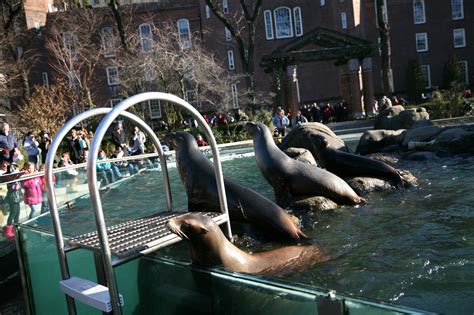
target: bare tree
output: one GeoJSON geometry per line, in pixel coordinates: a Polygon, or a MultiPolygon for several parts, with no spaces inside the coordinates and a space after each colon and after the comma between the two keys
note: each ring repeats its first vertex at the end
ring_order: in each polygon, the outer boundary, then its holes
{"type": "Polygon", "coordinates": [[[102,46],[100,28],[103,21],[103,14],[97,14],[92,10],[78,8],[57,14],[51,24],[50,35],[46,41],[46,46],[53,57],[49,65],[55,70],[56,75],[69,80],[69,83],[76,88],[76,91],[79,96],[75,105],[74,114],[78,112],[83,111],[94,106],[93,102],[92,85],[95,80],[96,70],[103,60],[104,50],[102,46]]]}
{"type": "MultiPolygon", "coordinates": [[[[174,22],[165,22],[155,25],[151,16],[147,21],[153,37],[140,37],[137,28],[129,27],[130,32],[126,34],[130,52],[123,51],[115,60],[120,70],[120,84],[125,94],[133,94],[153,89],[167,92],[177,95],[195,105],[203,104],[209,109],[221,112],[227,112],[232,104],[231,84],[237,83],[242,77],[230,74],[214,56],[207,51],[199,40],[199,36],[192,36],[180,38],[174,22]],[[129,57],[129,52],[134,55],[134,59],[129,57]]],[[[164,108],[167,115],[168,123],[179,123],[180,117],[179,113],[172,113],[172,108],[165,104],[164,108]]]]}
{"type": "Polygon", "coordinates": [[[387,15],[386,0],[376,0],[377,27],[379,31],[380,37],[381,52],[382,72],[382,77],[384,92],[385,95],[391,96],[393,92],[393,85],[391,63],[390,31],[390,27],[387,20],[387,15]]]}
{"type": "Polygon", "coordinates": [[[231,10],[232,14],[227,13],[221,0],[205,0],[206,3],[219,20],[223,23],[230,33],[237,46],[240,58],[246,78],[245,82],[250,94],[250,100],[254,100],[255,96],[254,94],[255,86],[254,78],[255,64],[255,43],[257,20],[261,12],[262,0],[239,0],[241,9],[231,10]]]}
{"type": "Polygon", "coordinates": [[[70,109],[70,104],[77,102],[77,97],[69,83],[64,80],[59,80],[48,88],[41,85],[36,86],[33,91],[32,97],[28,103],[19,107],[20,120],[31,129],[36,130],[47,130],[53,134],[57,132],[58,129],[62,127],[66,120],[70,109]]]}

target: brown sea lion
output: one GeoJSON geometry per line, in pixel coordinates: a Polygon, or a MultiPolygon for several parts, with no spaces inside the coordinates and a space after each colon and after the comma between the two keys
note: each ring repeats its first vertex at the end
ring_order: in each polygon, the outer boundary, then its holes
{"type": "Polygon", "coordinates": [[[365,202],[365,199],[357,195],[351,187],[342,179],[332,173],[320,168],[291,159],[277,147],[267,126],[261,123],[247,123],[245,127],[253,139],[255,155],[257,164],[263,175],[273,188],[278,203],[286,205],[290,202],[292,196],[324,196],[334,201],[339,204],[353,205],[365,202]]]}
{"type": "Polygon", "coordinates": [[[326,255],[319,247],[314,245],[296,246],[288,246],[280,248],[252,254],[242,251],[226,239],[220,228],[217,225],[210,217],[204,215],[192,213],[190,213],[174,218],[167,223],[172,232],[181,237],[189,246],[191,257],[193,263],[209,267],[216,266],[222,266],[234,271],[255,274],[263,274],[267,275],[274,274],[278,275],[292,273],[300,271],[304,267],[309,267],[318,263],[329,260],[330,256],[326,255]]]}
{"type": "Polygon", "coordinates": [[[404,184],[403,180],[398,170],[391,166],[383,162],[359,155],[341,151],[330,147],[325,137],[321,135],[311,135],[310,138],[315,149],[319,163],[322,167],[335,174],[342,177],[371,177],[389,181],[393,185],[399,188],[403,188],[404,184]]]}
{"type": "MultiPolygon", "coordinates": [[[[196,141],[192,135],[186,132],[169,133],[164,137],[164,141],[175,148],[176,154],[177,167],[188,196],[188,211],[220,211],[220,208],[213,164],[205,157],[199,149],[196,141]]],[[[249,222],[257,226],[262,230],[266,231],[268,236],[285,239],[298,240],[307,238],[290,217],[280,206],[256,192],[242,185],[227,178],[224,179],[227,201],[231,220],[249,222]]]]}

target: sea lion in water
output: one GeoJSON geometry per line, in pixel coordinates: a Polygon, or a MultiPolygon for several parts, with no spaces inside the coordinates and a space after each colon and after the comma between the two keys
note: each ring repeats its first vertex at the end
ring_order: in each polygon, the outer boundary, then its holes
{"type": "MultiPolygon", "coordinates": [[[[215,177],[215,172],[214,167],[210,160],[204,156],[198,147],[196,141],[192,135],[186,132],[178,132],[165,135],[164,141],[175,148],[177,165],[181,179],[186,189],[188,200],[188,211],[220,211],[217,187],[215,177]]],[[[265,230],[273,237],[278,237],[286,239],[298,240],[307,238],[287,213],[278,205],[254,191],[231,180],[224,178],[225,187],[229,212],[231,220],[238,220],[252,223],[265,230]]]]}
{"type": "Polygon", "coordinates": [[[319,163],[322,167],[335,174],[342,177],[371,177],[389,181],[398,188],[404,188],[404,182],[397,169],[383,162],[359,155],[341,151],[330,147],[325,137],[321,135],[310,135],[319,163]]]}
{"type": "Polygon", "coordinates": [[[221,266],[239,272],[244,272],[254,274],[284,274],[297,272],[303,267],[308,267],[329,260],[330,256],[326,255],[319,247],[314,245],[294,246],[288,246],[263,252],[250,254],[241,250],[228,241],[216,223],[208,216],[193,213],[189,213],[172,219],[168,222],[168,227],[176,234],[182,238],[189,246],[192,262],[201,265],[209,267],[214,266],[221,266]]]}
{"type": "Polygon", "coordinates": [[[333,174],[323,169],[291,159],[277,147],[267,126],[261,123],[253,123],[249,122],[245,126],[246,131],[251,135],[253,139],[255,155],[258,166],[266,180],[270,183],[274,190],[276,199],[279,204],[286,204],[291,200],[291,196],[320,196],[327,197],[339,204],[353,205],[365,202],[365,199],[357,195],[354,191],[344,180],[333,174]]]}

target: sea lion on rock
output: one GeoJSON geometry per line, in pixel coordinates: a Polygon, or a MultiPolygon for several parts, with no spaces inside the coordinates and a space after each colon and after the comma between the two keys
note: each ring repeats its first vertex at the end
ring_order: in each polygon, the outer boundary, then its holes
{"type": "Polygon", "coordinates": [[[277,147],[267,126],[261,123],[247,123],[245,127],[247,131],[253,139],[255,155],[258,166],[266,180],[270,183],[274,190],[276,199],[279,204],[286,204],[290,201],[292,196],[322,196],[327,197],[339,204],[353,205],[366,202],[363,198],[357,195],[349,185],[344,180],[333,174],[321,168],[298,161],[292,159],[285,154],[277,147]]]}
{"type": "MultiPolygon", "coordinates": [[[[192,135],[186,132],[178,132],[165,135],[164,141],[175,148],[176,154],[177,167],[182,181],[186,189],[188,200],[188,211],[220,211],[217,186],[216,184],[214,167],[210,160],[204,156],[198,147],[196,141],[192,135]]],[[[290,217],[282,208],[270,200],[250,189],[231,180],[224,178],[225,187],[229,212],[231,220],[236,220],[249,222],[259,227],[268,232],[273,237],[296,240],[307,238],[290,217]]]]}
{"type": "Polygon", "coordinates": [[[201,265],[208,267],[217,266],[222,266],[234,271],[255,274],[266,274],[264,275],[276,274],[281,275],[300,271],[302,267],[309,267],[318,263],[329,260],[330,256],[326,255],[319,247],[314,245],[296,246],[289,246],[257,253],[250,254],[241,250],[228,241],[216,223],[208,216],[193,213],[189,213],[172,219],[168,222],[168,227],[176,234],[182,238],[189,246],[192,262],[201,265]]]}
{"type": "Polygon", "coordinates": [[[320,135],[311,135],[311,139],[317,153],[317,157],[320,165],[329,171],[341,177],[369,177],[376,178],[388,181],[393,185],[399,188],[403,188],[404,184],[403,180],[398,170],[391,166],[383,162],[366,157],[334,149],[328,143],[324,136],[320,135]]]}

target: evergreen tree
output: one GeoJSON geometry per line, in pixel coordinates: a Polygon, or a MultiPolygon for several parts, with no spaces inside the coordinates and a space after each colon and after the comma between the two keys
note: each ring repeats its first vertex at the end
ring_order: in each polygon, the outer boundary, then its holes
{"type": "Polygon", "coordinates": [[[450,57],[445,65],[444,74],[444,87],[447,89],[455,88],[456,87],[460,84],[462,83],[463,76],[463,72],[458,62],[457,57],[453,55],[453,56],[450,57]]]}
{"type": "Polygon", "coordinates": [[[407,75],[407,92],[409,97],[414,103],[419,104],[422,100],[421,95],[425,89],[426,83],[422,72],[421,67],[418,61],[413,59],[408,62],[407,75]]]}

